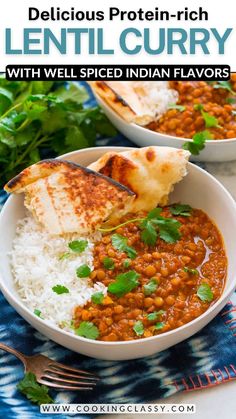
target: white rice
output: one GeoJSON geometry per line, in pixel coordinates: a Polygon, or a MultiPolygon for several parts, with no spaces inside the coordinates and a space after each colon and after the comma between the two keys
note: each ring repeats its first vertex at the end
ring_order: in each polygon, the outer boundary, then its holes
{"type": "Polygon", "coordinates": [[[137,81],[133,83],[138,87],[143,87],[147,94],[141,98],[140,98],[144,103],[151,111],[156,118],[157,119],[166,112],[171,104],[175,104],[178,100],[178,93],[175,89],[170,89],[168,81],[137,81]]]}
{"type": "Polygon", "coordinates": [[[12,250],[10,254],[13,275],[17,290],[22,300],[29,309],[33,311],[36,309],[41,311],[41,317],[50,323],[62,327],[61,321],[65,328],[69,324],[73,316],[73,311],[76,306],[82,306],[91,299],[91,294],[101,291],[105,296],[107,292],[106,288],[103,284],[98,282],[92,286],[89,283],[88,278],[78,278],[76,274],[76,270],[80,265],[86,264],[93,270],[93,242],[99,239],[99,233],[89,238],[85,237],[79,237],[75,234],[64,237],[52,237],[42,228],[37,224],[31,216],[28,216],[18,223],[12,250]],[[68,243],[73,240],[80,240],[82,239],[88,240],[88,245],[84,252],[79,254],[71,251],[71,256],[60,261],[60,256],[69,251],[68,243]],[[59,284],[68,288],[70,292],[59,295],[52,290],[52,287],[59,284]]]}

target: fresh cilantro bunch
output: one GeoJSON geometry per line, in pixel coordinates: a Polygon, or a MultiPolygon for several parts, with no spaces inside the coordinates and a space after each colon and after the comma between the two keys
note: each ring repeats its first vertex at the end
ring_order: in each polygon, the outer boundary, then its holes
{"type": "Polygon", "coordinates": [[[116,131],[103,113],[99,107],[91,108],[85,108],[83,104],[88,98],[86,90],[78,85],[71,83],[42,81],[22,82],[8,81],[0,77],[0,157],[1,187],[10,179],[26,167],[46,157],[54,157],[58,155],[82,148],[93,146],[98,135],[114,136],[116,131]]]}

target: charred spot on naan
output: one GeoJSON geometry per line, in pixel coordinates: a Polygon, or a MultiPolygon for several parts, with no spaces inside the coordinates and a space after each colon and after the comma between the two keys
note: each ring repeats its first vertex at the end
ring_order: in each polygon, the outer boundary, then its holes
{"type": "Polygon", "coordinates": [[[148,161],[152,162],[155,158],[155,153],[151,148],[147,150],[146,153],[146,157],[148,161]]]}
{"type": "Polygon", "coordinates": [[[136,195],[137,196],[138,194],[131,186],[128,179],[129,179],[129,175],[131,171],[135,171],[136,167],[133,162],[128,159],[125,157],[118,154],[114,155],[112,155],[106,162],[103,167],[99,170],[99,173],[117,180],[117,181],[133,191],[136,195]]]}

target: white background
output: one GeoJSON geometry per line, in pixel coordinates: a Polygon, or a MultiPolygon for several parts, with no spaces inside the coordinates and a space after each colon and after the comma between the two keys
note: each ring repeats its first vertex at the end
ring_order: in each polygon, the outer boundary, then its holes
{"type": "MultiPolygon", "coordinates": [[[[73,0],[27,0],[7,0],[1,9],[0,20],[0,71],[4,71],[7,64],[111,64],[211,64],[229,64],[232,70],[236,71],[236,37],[235,0],[224,0],[224,2],[213,0],[204,1],[200,0],[137,0],[133,1],[129,0],[83,0],[79,1],[73,0]],[[152,48],[158,47],[158,29],[167,27],[188,29],[192,27],[199,28],[203,27],[208,29],[214,26],[222,34],[227,27],[232,27],[233,31],[226,42],[225,56],[217,54],[217,42],[212,38],[208,45],[211,52],[211,55],[204,55],[199,47],[196,55],[181,55],[177,47],[173,55],[162,54],[157,56],[149,55],[143,49],[139,54],[130,56],[120,51],[119,42],[119,35],[126,27],[135,27],[141,30],[145,27],[149,27],[152,32],[152,48]],[[13,41],[11,46],[18,49],[23,47],[23,28],[38,28],[49,27],[57,37],[61,28],[103,27],[105,31],[105,47],[115,49],[115,55],[89,55],[87,49],[86,36],[85,34],[82,55],[74,55],[73,35],[69,35],[68,41],[67,55],[61,55],[56,48],[52,48],[50,55],[5,55],[5,27],[12,28],[13,41]],[[168,10],[173,13],[187,6],[193,10],[201,7],[209,12],[209,21],[169,21],[133,22],[127,21],[120,22],[118,19],[112,22],[106,20],[98,22],[76,21],[72,22],[64,21],[55,22],[38,20],[34,21],[28,21],[28,6],[37,7],[40,11],[49,10],[51,6],[60,7],[64,10],[74,7],[78,10],[102,10],[106,12],[109,7],[117,7],[123,10],[136,10],[141,7],[146,10],[154,10],[155,6],[162,10],[168,10]]],[[[43,49],[43,35],[37,34],[41,41],[34,47],[43,49]]]]}

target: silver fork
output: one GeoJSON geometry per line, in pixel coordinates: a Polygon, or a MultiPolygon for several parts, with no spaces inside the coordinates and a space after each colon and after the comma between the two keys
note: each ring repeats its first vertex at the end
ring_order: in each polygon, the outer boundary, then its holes
{"type": "Polygon", "coordinates": [[[72,368],[64,364],[55,361],[45,356],[40,354],[31,356],[28,356],[0,342],[0,349],[1,349],[14,355],[21,360],[24,365],[25,372],[31,372],[35,374],[37,382],[56,389],[79,390],[92,390],[96,385],[99,377],[92,373],[74,368],[72,368]]]}

